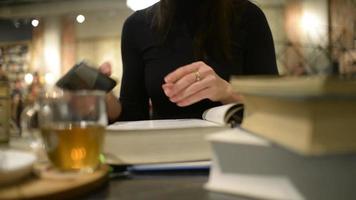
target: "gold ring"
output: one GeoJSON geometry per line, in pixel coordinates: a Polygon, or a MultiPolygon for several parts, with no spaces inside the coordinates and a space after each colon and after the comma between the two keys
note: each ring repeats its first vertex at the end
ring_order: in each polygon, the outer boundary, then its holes
{"type": "Polygon", "coordinates": [[[196,70],[195,75],[195,81],[197,82],[201,80],[201,76],[198,70],[197,72],[196,70]]]}

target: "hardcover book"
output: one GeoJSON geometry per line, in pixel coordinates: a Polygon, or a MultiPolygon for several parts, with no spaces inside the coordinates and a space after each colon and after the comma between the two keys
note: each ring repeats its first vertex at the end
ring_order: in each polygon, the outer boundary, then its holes
{"type": "Polygon", "coordinates": [[[250,131],[282,145],[294,151],[304,155],[311,155],[334,154],[356,152],[356,80],[339,77],[319,76],[297,77],[238,77],[231,80],[235,91],[243,95],[244,107],[245,108],[242,127],[250,131]]]}
{"type": "Polygon", "coordinates": [[[232,194],[245,197],[260,199],[289,200],[324,200],[347,199],[356,199],[356,191],[354,187],[356,183],[356,154],[304,156],[294,152],[286,148],[240,128],[232,129],[208,136],[211,146],[213,152],[209,180],[204,187],[210,191],[232,194]]]}
{"type": "Polygon", "coordinates": [[[117,122],[107,127],[104,145],[104,152],[107,158],[107,162],[111,164],[122,165],[144,164],[155,163],[186,162],[196,161],[210,160],[211,156],[211,151],[205,138],[209,134],[228,129],[238,122],[235,120],[241,120],[236,115],[241,116],[242,104],[236,103],[213,108],[206,111],[202,119],[184,119],[162,120],[150,120],[122,122],[117,122]]]}

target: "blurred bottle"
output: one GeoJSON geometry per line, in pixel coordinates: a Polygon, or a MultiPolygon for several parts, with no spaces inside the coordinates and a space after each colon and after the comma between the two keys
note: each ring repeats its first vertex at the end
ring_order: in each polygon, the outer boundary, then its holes
{"type": "Polygon", "coordinates": [[[2,67],[0,63],[0,144],[7,143],[8,143],[10,134],[10,106],[10,92],[9,81],[7,77],[5,72],[4,72],[2,67]]]}
{"type": "Polygon", "coordinates": [[[22,80],[18,79],[15,81],[14,87],[10,87],[10,91],[11,103],[10,102],[11,108],[11,115],[10,132],[10,136],[16,135],[19,136],[20,134],[20,130],[21,126],[20,121],[20,117],[24,107],[24,90],[22,80]]]}

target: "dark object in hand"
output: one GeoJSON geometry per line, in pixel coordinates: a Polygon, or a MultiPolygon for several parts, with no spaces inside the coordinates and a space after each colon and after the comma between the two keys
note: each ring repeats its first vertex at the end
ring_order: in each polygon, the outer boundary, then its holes
{"type": "Polygon", "coordinates": [[[93,67],[89,66],[88,64],[84,62],[79,62],[81,63],[77,64],[70,69],[66,74],[57,81],[56,85],[61,88],[63,89],[70,90],[81,90],[85,89],[90,90],[102,90],[108,92],[112,90],[115,86],[116,85],[116,81],[107,76],[103,74],[93,67]]]}

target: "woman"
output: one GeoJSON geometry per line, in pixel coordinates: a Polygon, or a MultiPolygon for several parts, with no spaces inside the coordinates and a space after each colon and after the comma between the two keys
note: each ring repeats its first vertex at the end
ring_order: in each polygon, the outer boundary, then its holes
{"type": "MultiPolygon", "coordinates": [[[[257,6],[246,0],[161,0],[160,2],[146,9],[135,12],[125,22],[122,34],[122,47],[123,75],[119,102],[111,94],[108,98],[109,117],[111,121],[120,120],[135,120],[179,118],[200,118],[204,110],[219,105],[239,101],[239,96],[233,92],[229,80],[232,75],[278,74],[277,70],[272,36],[264,14],[257,6]]],[[[104,65],[100,68],[103,72],[108,68],[104,65]]]]}

